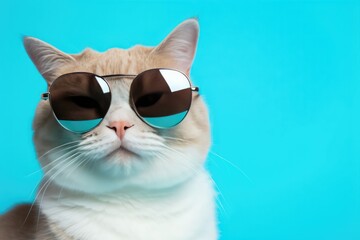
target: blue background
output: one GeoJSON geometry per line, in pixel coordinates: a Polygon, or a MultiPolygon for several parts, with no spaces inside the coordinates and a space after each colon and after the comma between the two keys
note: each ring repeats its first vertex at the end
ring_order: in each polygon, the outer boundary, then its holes
{"type": "Polygon", "coordinates": [[[38,170],[31,138],[31,124],[35,107],[42,92],[46,89],[46,84],[26,55],[21,42],[21,35],[31,35],[44,40],[67,52],[76,53],[89,46],[101,52],[111,47],[127,48],[136,44],[156,45],[179,23],[189,17],[196,16],[200,17],[201,33],[197,55],[192,71],[192,77],[209,105],[213,130],[213,144],[207,165],[219,187],[219,221],[223,240],[238,239],[255,240],[338,239],[345,240],[360,239],[360,5],[358,1],[160,1],[153,2],[143,1],[31,1],[7,0],[0,3],[1,42],[0,46],[1,92],[0,212],[4,212],[14,204],[34,199],[32,191],[41,177],[41,173],[29,174],[38,170]]]}

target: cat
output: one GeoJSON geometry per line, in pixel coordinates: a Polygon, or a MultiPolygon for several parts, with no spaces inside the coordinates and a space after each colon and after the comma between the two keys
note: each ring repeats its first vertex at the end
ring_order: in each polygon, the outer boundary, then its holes
{"type": "MultiPolygon", "coordinates": [[[[193,94],[191,108],[185,119],[178,125],[169,129],[157,129],[144,124],[129,106],[128,96],[131,79],[109,81],[113,94],[109,111],[100,125],[89,132],[79,135],[66,130],[59,125],[53,115],[49,101],[41,100],[37,107],[33,124],[34,134],[33,138],[38,158],[44,172],[44,176],[38,190],[34,205],[20,205],[0,217],[0,239],[67,240],[111,240],[115,239],[128,240],[142,239],[151,240],[213,240],[218,239],[215,199],[216,193],[212,179],[204,166],[211,142],[211,137],[208,110],[200,94],[193,94]],[[108,122],[121,120],[130,123],[132,127],[124,129],[122,142],[113,129],[107,127],[108,122]],[[119,148],[119,144],[131,147],[132,152],[119,148]]],[[[199,25],[197,19],[188,19],[181,23],[157,47],[146,47],[138,45],[127,50],[115,48],[102,53],[87,48],[79,54],[67,54],[38,39],[30,37],[24,37],[24,46],[31,59],[49,86],[60,75],[72,72],[90,72],[98,75],[123,74],[137,74],[145,70],[155,68],[172,68],[183,72],[189,76],[197,45],[199,33],[199,25]]]]}

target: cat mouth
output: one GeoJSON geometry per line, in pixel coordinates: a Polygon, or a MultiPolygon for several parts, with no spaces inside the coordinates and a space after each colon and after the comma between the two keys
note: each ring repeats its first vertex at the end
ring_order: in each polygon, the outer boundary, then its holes
{"type": "Polygon", "coordinates": [[[115,152],[118,151],[123,152],[127,154],[138,155],[136,153],[121,145],[118,149],[115,150],[115,152]]]}
{"type": "Polygon", "coordinates": [[[138,157],[140,156],[136,153],[130,150],[122,145],[118,148],[117,148],[108,154],[107,157],[114,157],[125,158],[134,157],[138,157]]]}

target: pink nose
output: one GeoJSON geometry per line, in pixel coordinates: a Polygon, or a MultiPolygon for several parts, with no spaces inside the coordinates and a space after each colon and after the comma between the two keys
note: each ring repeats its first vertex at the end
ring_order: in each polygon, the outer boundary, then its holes
{"type": "Polygon", "coordinates": [[[116,134],[120,139],[121,141],[124,137],[125,133],[125,131],[133,126],[126,121],[113,121],[115,122],[111,122],[108,126],[109,128],[114,130],[116,134]]]}

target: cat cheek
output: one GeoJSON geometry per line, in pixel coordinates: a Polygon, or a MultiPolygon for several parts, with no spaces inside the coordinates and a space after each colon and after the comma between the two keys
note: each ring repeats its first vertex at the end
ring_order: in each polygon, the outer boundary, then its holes
{"type": "Polygon", "coordinates": [[[33,129],[36,130],[39,128],[41,128],[42,125],[47,119],[51,118],[52,111],[50,106],[47,102],[43,101],[41,101],[38,105],[36,109],[35,117],[33,123],[33,129]]]}

